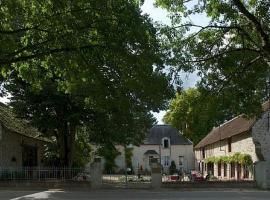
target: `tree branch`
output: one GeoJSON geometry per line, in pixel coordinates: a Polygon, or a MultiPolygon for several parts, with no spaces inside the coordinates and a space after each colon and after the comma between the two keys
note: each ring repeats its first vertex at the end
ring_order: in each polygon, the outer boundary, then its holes
{"type": "Polygon", "coordinates": [[[238,48],[234,49],[227,51],[222,52],[209,57],[193,60],[188,60],[183,62],[194,63],[196,63],[208,61],[219,57],[223,55],[235,52],[248,51],[254,52],[259,54],[261,52],[258,50],[247,48],[238,48]]]}
{"type": "Polygon", "coordinates": [[[240,0],[232,0],[237,8],[238,8],[240,12],[246,16],[255,26],[257,31],[258,31],[262,38],[264,42],[268,49],[267,50],[269,54],[270,52],[270,44],[269,35],[266,33],[265,32],[261,24],[257,18],[247,10],[243,4],[240,0]]]}
{"type": "Polygon", "coordinates": [[[95,47],[102,47],[104,48],[106,46],[98,45],[87,45],[79,47],[74,47],[58,48],[49,50],[45,52],[42,52],[29,55],[17,57],[14,57],[10,59],[0,59],[0,64],[10,64],[23,61],[30,60],[35,58],[39,58],[52,54],[64,52],[74,52],[82,50],[89,49],[95,47]]]}

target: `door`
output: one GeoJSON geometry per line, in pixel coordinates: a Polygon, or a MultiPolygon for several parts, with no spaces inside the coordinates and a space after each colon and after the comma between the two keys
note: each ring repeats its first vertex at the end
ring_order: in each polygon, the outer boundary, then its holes
{"type": "Polygon", "coordinates": [[[24,145],[22,149],[22,166],[25,167],[33,167],[37,166],[38,162],[37,164],[37,147],[32,146],[28,145],[24,145]]]}
{"type": "Polygon", "coordinates": [[[240,180],[241,178],[242,171],[241,164],[237,164],[237,179],[240,180]]]}

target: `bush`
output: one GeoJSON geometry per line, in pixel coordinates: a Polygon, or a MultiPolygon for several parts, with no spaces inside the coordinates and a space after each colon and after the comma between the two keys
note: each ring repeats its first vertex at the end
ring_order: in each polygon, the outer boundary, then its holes
{"type": "Polygon", "coordinates": [[[177,173],[177,171],[175,161],[171,161],[171,164],[169,170],[170,175],[174,175],[173,174],[177,173]]]}

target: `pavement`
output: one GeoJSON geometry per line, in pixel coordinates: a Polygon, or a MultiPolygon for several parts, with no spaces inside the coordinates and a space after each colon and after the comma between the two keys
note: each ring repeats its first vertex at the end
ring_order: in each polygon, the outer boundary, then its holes
{"type": "Polygon", "coordinates": [[[212,189],[208,190],[172,190],[168,189],[152,190],[148,190],[144,189],[140,190],[134,189],[110,189],[102,190],[76,191],[49,190],[45,191],[33,191],[3,190],[0,191],[0,200],[7,200],[9,199],[14,200],[43,200],[47,199],[56,200],[85,200],[89,199],[94,200],[124,200],[128,199],[135,200],[143,200],[145,199],[152,200],[210,200],[252,200],[270,200],[270,191],[255,190],[233,189],[222,189],[216,190],[212,189]]]}

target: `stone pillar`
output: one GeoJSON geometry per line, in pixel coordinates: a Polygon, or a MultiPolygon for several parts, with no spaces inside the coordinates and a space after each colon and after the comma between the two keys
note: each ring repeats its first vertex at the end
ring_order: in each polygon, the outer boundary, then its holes
{"type": "Polygon", "coordinates": [[[90,171],[91,183],[91,187],[95,189],[101,188],[102,184],[102,171],[101,162],[101,158],[95,158],[93,163],[91,163],[90,171]]]}
{"type": "Polygon", "coordinates": [[[263,189],[270,189],[270,161],[260,161],[256,163],[255,168],[255,178],[257,186],[263,189]]]}
{"type": "Polygon", "coordinates": [[[162,179],[161,168],[160,164],[153,164],[151,167],[151,187],[155,189],[157,189],[161,188],[162,183],[162,179]]]}

